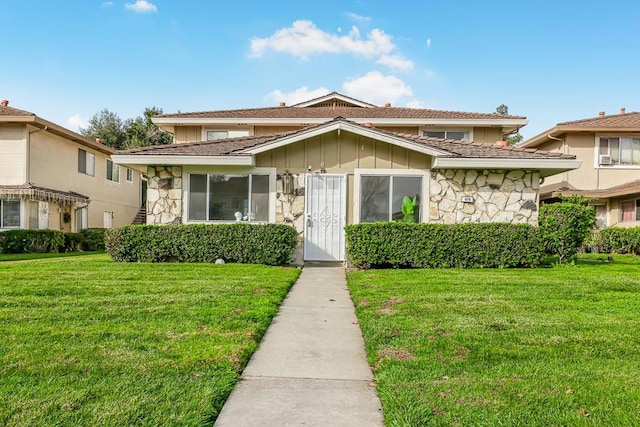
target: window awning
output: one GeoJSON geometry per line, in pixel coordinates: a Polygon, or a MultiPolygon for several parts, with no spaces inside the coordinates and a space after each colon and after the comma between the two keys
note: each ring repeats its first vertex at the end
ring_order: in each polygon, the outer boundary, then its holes
{"type": "Polygon", "coordinates": [[[0,198],[7,199],[25,199],[29,198],[34,200],[55,202],[64,205],[71,205],[75,204],[87,206],[90,202],[90,198],[78,193],[70,191],[66,192],[37,186],[28,183],[20,185],[0,185],[0,198]]]}

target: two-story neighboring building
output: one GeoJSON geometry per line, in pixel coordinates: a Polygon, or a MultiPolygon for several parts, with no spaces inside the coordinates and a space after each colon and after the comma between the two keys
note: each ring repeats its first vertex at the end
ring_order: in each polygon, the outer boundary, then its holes
{"type": "Polygon", "coordinates": [[[345,260],[344,224],[380,221],[407,221],[443,223],[500,222],[537,224],[539,182],[541,178],[578,167],[579,163],[573,156],[528,149],[511,148],[501,142],[503,136],[527,124],[526,118],[488,113],[472,113],[378,106],[335,93],[291,106],[162,115],[153,119],[158,126],[174,135],[175,144],[122,151],[113,156],[115,162],[139,170],[148,176],[147,224],[179,224],[245,221],[290,224],[297,229],[300,243],[296,262],[316,260],[345,260]],[[403,216],[403,206],[412,214],[403,216]]]}
{"type": "Polygon", "coordinates": [[[132,223],[141,205],[141,174],[137,171],[114,164],[111,157],[115,150],[58,125],[43,119],[30,112],[10,107],[7,100],[0,102],[0,230],[21,228],[26,229],[53,229],[65,231],[78,231],[91,227],[115,227],[132,223]]]}
{"type": "Polygon", "coordinates": [[[522,143],[519,147],[527,149],[532,148],[576,156],[582,163],[580,168],[545,178],[540,190],[541,201],[557,199],[561,195],[582,195],[593,199],[590,203],[595,206],[598,226],[640,226],[640,112],[627,113],[623,107],[618,115],[606,115],[603,111],[597,117],[560,123],[522,143]]]}

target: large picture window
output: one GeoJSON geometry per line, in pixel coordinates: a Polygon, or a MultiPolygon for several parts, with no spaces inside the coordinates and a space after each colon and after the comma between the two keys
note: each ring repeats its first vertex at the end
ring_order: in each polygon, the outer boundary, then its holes
{"type": "Polygon", "coordinates": [[[6,200],[0,199],[0,228],[20,228],[20,200],[6,200]]]}
{"type": "Polygon", "coordinates": [[[422,176],[387,175],[360,175],[360,222],[393,221],[405,221],[420,222],[420,201],[422,193],[422,176]],[[415,198],[415,204],[412,216],[405,216],[402,209],[405,196],[411,201],[415,198]]]}
{"type": "Polygon", "coordinates": [[[189,213],[188,217],[190,221],[254,221],[265,222],[269,220],[269,175],[253,174],[236,175],[226,174],[191,174],[189,184],[189,213]]]}
{"type": "Polygon", "coordinates": [[[601,156],[610,156],[612,165],[631,165],[640,166],[640,137],[600,137],[598,143],[598,154],[601,156]]]}

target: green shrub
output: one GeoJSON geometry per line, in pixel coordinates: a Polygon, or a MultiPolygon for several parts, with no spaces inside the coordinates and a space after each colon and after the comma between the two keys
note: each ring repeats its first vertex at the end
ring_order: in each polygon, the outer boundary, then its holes
{"type": "Polygon", "coordinates": [[[36,253],[57,252],[59,247],[63,247],[65,242],[64,236],[62,232],[55,230],[19,230],[8,230],[0,233],[0,253],[36,253]]]}
{"type": "Polygon", "coordinates": [[[553,253],[558,255],[560,265],[566,258],[575,256],[595,224],[595,208],[582,203],[574,203],[570,201],[563,201],[563,202],[548,204],[541,206],[539,214],[539,225],[543,234],[546,248],[549,253],[553,253]]]}
{"type": "Polygon", "coordinates": [[[228,262],[277,265],[287,263],[291,258],[295,250],[297,234],[295,229],[289,226],[278,224],[241,224],[223,224],[165,225],[161,226],[147,225],[131,225],[116,229],[109,229],[106,233],[106,250],[114,260],[124,262],[215,262],[218,258],[228,262]]]}
{"type": "Polygon", "coordinates": [[[81,231],[81,234],[84,236],[85,240],[82,246],[82,250],[93,251],[105,251],[105,228],[88,228],[81,231]]]}
{"type": "Polygon", "coordinates": [[[73,233],[64,233],[64,251],[67,252],[77,251],[81,249],[81,247],[85,240],[85,236],[80,233],[73,233]]]}
{"type": "Polygon", "coordinates": [[[532,267],[540,265],[546,256],[538,227],[500,223],[478,223],[446,225],[418,223],[385,222],[377,223],[352,224],[345,227],[348,259],[351,265],[360,268],[377,268],[382,267],[405,268],[489,268],[512,267],[532,267]]]}
{"type": "Polygon", "coordinates": [[[640,254],[640,227],[625,228],[621,227],[609,227],[600,230],[600,235],[602,252],[606,253],[629,254],[640,254]]]}

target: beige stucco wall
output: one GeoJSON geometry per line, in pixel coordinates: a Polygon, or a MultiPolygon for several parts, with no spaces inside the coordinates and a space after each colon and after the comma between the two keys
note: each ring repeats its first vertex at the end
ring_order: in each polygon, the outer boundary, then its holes
{"type": "Polygon", "coordinates": [[[0,185],[17,185],[25,183],[27,180],[26,172],[27,156],[27,135],[24,125],[16,124],[0,124],[0,185]]]}
{"type": "MultiPolygon", "coordinates": [[[[595,167],[596,145],[596,134],[592,132],[586,133],[571,133],[564,136],[566,143],[559,142],[547,143],[535,148],[551,151],[561,152],[568,154],[575,155],[578,160],[582,160],[582,165],[578,169],[546,178],[544,185],[565,181],[579,189],[588,190],[605,189],[628,182],[640,179],[640,168],[628,168],[601,166],[595,167]]],[[[606,136],[625,136],[625,134],[607,133],[606,136]]]]}
{"type": "MultiPolygon", "coordinates": [[[[120,167],[120,182],[116,183],[106,180],[106,162],[108,155],[44,131],[31,134],[29,145],[29,173],[28,182],[34,185],[67,192],[72,191],[90,197],[91,201],[88,207],[88,227],[103,227],[103,216],[105,211],[113,212],[113,226],[117,227],[131,223],[140,208],[141,200],[141,190],[140,173],[133,171],[133,182],[126,181],[126,167],[120,167]],[[91,176],[78,172],[78,151],[79,147],[95,155],[95,176],[91,176]]],[[[75,225],[75,216],[70,224],[75,225]]],[[[76,213],[72,211],[72,216],[76,213]]]]}

